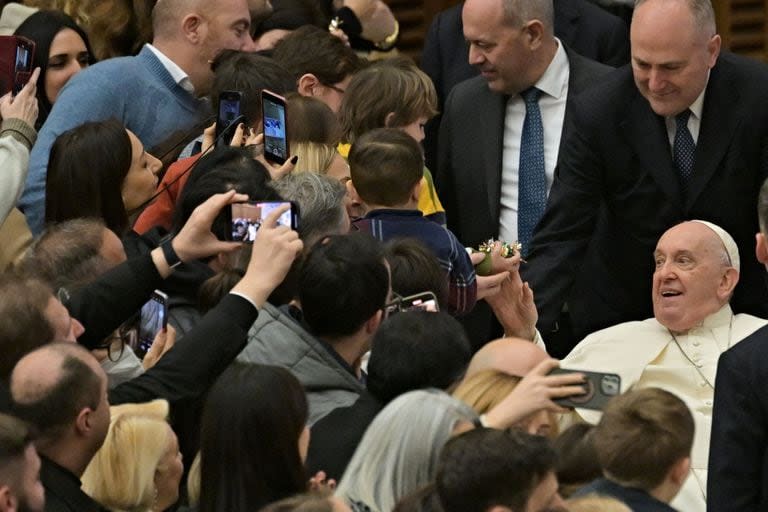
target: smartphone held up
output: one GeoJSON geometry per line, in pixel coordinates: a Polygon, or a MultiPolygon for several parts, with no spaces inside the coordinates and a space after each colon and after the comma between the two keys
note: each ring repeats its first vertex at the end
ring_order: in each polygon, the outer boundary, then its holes
{"type": "Polygon", "coordinates": [[[167,327],[168,313],[168,295],[156,289],[149,300],[144,304],[140,312],[140,321],[139,325],[138,336],[132,338],[131,347],[138,358],[143,359],[152,346],[156,336],[159,332],[167,327]]]}
{"type": "Polygon", "coordinates": [[[289,227],[294,230],[298,229],[299,223],[299,214],[298,205],[293,202],[269,201],[248,201],[250,202],[236,203],[232,204],[227,211],[227,219],[229,227],[229,240],[247,243],[253,243],[261,226],[267,217],[275,210],[287,204],[289,208],[278,219],[278,224],[289,227]]]}
{"type": "Polygon", "coordinates": [[[286,99],[283,97],[267,90],[261,90],[264,139],[264,158],[268,161],[282,165],[290,158],[290,154],[287,133],[286,99]]]}
{"type": "Polygon", "coordinates": [[[218,101],[219,106],[216,123],[216,146],[219,147],[229,145],[237,127],[238,119],[242,119],[247,124],[241,114],[242,93],[238,91],[223,91],[219,94],[218,101]]]}
{"type": "Polygon", "coordinates": [[[24,86],[28,82],[33,70],[33,60],[35,49],[35,42],[23,37],[22,36],[10,36],[0,36],[0,96],[11,92],[16,95],[24,86]]]}

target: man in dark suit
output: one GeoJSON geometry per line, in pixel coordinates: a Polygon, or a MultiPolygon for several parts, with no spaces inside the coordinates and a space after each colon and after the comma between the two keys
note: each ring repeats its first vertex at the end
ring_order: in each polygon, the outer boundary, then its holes
{"type": "MultiPolygon", "coordinates": [[[[764,392],[768,378],[768,326],[756,331],[737,345],[720,356],[717,369],[709,460],[708,490],[707,501],[709,510],[719,512],[755,512],[768,510],[768,395],[764,392]]],[[[768,268],[768,183],[763,183],[758,202],[758,212],[760,231],[757,235],[756,255],[759,261],[768,268]]]]}
{"type": "MultiPolygon", "coordinates": [[[[609,13],[586,0],[554,0],[554,33],[570,49],[583,56],[610,66],[618,67],[629,62],[629,37],[627,25],[622,19],[609,13]]],[[[437,92],[441,112],[445,100],[454,86],[463,81],[478,75],[478,70],[468,63],[468,46],[464,38],[461,14],[463,2],[437,14],[429,28],[421,57],[421,66],[434,82],[437,92]]],[[[436,168],[439,118],[435,118],[427,124],[424,144],[428,168],[436,168]]]]}
{"type": "MultiPolygon", "coordinates": [[[[552,26],[553,12],[551,0],[531,0],[518,12],[508,13],[503,0],[467,0],[464,5],[463,18],[464,34],[470,46],[469,62],[481,70],[482,76],[470,79],[456,86],[447,99],[441,124],[437,181],[441,199],[446,210],[449,227],[465,245],[475,247],[490,238],[499,236],[509,241],[522,240],[526,251],[527,239],[518,236],[518,213],[524,197],[519,193],[526,181],[518,179],[523,154],[524,124],[528,109],[522,93],[535,87],[539,92],[538,107],[543,138],[537,153],[543,160],[540,177],[542,188],[551,184],[562,135],[569,130],[569,110],[575,94],[586,89],[595,79],[608,73],[611,68],[582,57],[566,48],[554,35],[552,26]]],[[[464,322],[476,348],[487,340],[500,336],[501,332],[492,330],[491,315],[482,302],[464,322]]],[[[546,197],[546,190],[542,190],[540,216],[546,197]]],[[[549,343],[553,336],[548,332],[545,338],[549,343]]]]}
{"type": "MultiPolygon", "coordinates": [[[[628,321],[650,317],[654,243],[666,229],[689,218],[713,221],[732,234],[743,254],[750,254],[757,225],[753,216],[759,188],[768,173],[766,142],[768,135],[768,106],[763,98],[768,85],[768,66],[730,54],[720,55],[721,38],[716,34],[713,10],[709,0],[643,0],[636,6],[631,31],[633,65],[618,70],[602,80],[602,84],[580,97],[572,110],[572,122],[580,128],[569,133],[563,145],[546,212],[539,224],[523,274],[536,294],[540,331],[545,332],[555,325],[566,300],[576,340],[596,330],[628,321]]],[[[746,261],[732,303],[734,311],[765,317],[768,312],[768,298],[761,269],[756,261],[746,261]]]]}

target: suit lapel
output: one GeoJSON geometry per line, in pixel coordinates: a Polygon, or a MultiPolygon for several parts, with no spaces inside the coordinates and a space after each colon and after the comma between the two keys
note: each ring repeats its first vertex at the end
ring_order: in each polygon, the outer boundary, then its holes
{"type": "MultiPolygon", "coordinates": [[[[669,197],[673,204],[683,207],[680,184],[673,163],[664,120],[653,112],[645,99],[637,92],[628,106],[626,117],[620,126],[628,143],[633,149],[635,155],[641,164],[641,168],[647,169],[662,191],[669,197]]],[[[616,172],[622,172],[619,168],[616,172]]]]}
{"type": "Polygon", "coordinates": [[[484,120],[480,125],[482,135],[481,141],[487,141],[487,150],[483,155],[483,162],[484,182],[486,189],[490,214],[490,219],[498,219],[500,214],[501,176],[502,171],[503,141],[504,128],[508,96],[489,92],[487,98],[490,103],[485,110],[484,120]]]}
{"type": "Polygon", "coordinates": [[[738,84],[733,83],[722,71],[721,66],[715,66],[711,72],[705,95],[700,129],[695,152],[693,171],[686,200],[686,211],[692,206],[718,168],[727,150],[730,146],[730,142],[740,121],[740,116],[734,115],[739,101],[739,91],[738,84]]]}

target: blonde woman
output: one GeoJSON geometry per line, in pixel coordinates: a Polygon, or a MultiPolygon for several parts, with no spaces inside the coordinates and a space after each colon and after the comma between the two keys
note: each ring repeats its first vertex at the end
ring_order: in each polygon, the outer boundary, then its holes
{"type": "Polygon", "coordinates": [[[327,144],[314,142],[305,141],[291,144],[291,153],[300,157],[292,173],[307,172],[313,172],[325,175],[335,178],[344,183],[349,180],[350,173],[349,167],[344,158],[340,155],[335,146],[327,144]]]}
{"type": "MultiPolygon", "coordinates": [[[[522,379],[493,369],[489,369],[478,372],[463,380],[453,393],[454,397],[459,399],[471,407],[479,414],[485,414],[507,397],[522,379]]],[[[553,412],[541,409],[519,422],[514,426],[531,434],[545,436],[549,438],[555,438],[558,433],[557,422],[553,412]]]]}
{"type": "Polygon", "coordinates": [[[105,441],[86,469],[82,479],[82,489],[94,499],[110,510],[117,511],[138,511],[145,512],[166,510],[178,500],[179,485],[183,470],[182,458],[176,436],[166,419],[168,415],[168,403],[162,399],[144,404],[133,404],[111,408],[112,419],[105,441]]]}

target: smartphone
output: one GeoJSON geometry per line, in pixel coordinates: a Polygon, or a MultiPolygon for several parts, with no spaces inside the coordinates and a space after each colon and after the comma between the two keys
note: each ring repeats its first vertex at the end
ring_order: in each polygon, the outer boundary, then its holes
{"type": "Polygon", "coordinates": [[[589,409],[596,410],[602,410],[610,399],[621,393],[621,379],[619,375],[611,373],[594,372],[570,369],[556,368],[549,375],[577,373],[584,374],[586,378],[584,385],[585,392],[580,394],[572,395],[567,397],[554,399],[553,401],[564,407],[589,409]]]}
{"type": "Polygon", "coordinates": [[[262,90],[261,96],[262,100],[262,107],[264,138],[264,158],[269,161],[274,162],[282,165],[290,156],[286,125],[287,121],[286,114],[286,102],[285,98],[267,90],[262,90]]]}
{"type": "Polygon", "coordinates": [[[405,297],[402,298],[400,304],[399,311],[420,311],[437,312],[439,309],[436,296],[432,291],[425,292],[405,297]]]}
{"type": "Polygon", "coordinates": [[[131,347],[138,358],[143,359],[151,347],[158,332],[167,327],[168,307],[168,295],[156,289],[149,301],[144,304],[140,312],[140,319],[138,333],[131,347]]]}
{"type": "Polygon", "coordinates": [[[5,94],[9,92],[16,94],[26,85],[32,73],[33,61],[35,49],[35,43],[29,39],[19,36],[0,36],[0,85],[1,93],[5,94]]]}
{"type": "Polygon", "coordinates": [[[289,205],[289,209],[278,218],[278,224],[289,227],[294,230],[298,229],[299,221],[299,215],[298,204],[290,202],[248,201],[250,202],[236,203],[232,204],[228,210],[228,219],[230,240],[248,243],[253,243],[260,227],[266,217],[274,210],[284,205],[289,205]]]}
{"type": "Polygon", "coordinates": [[[229,146],[237,126],[234,122],[241,115],[242,93],[238,91],[223,91],[218,96],[219,105],[216,123],[216,134],[217,146],[229,146]]]}

